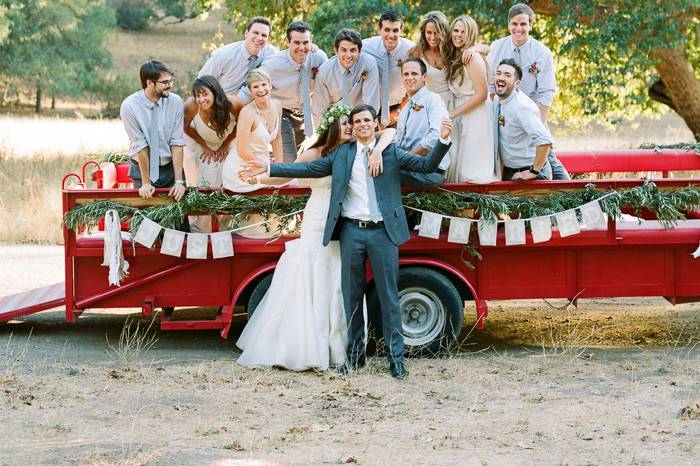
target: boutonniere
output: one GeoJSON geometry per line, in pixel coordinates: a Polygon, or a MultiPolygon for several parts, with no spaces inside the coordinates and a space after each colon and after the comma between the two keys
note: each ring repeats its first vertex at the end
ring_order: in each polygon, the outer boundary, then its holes
{"type": "Polygon", "coordinates": [[[502,114],[498,116],[498,124],[501,126],[505,126],[505,118],[502,114]]]}
{"type": "Polygon", "coordinates": [[[368,77],[368,70],[364,70],[360,75],[360,77],[362,80],[366,80],[368,77]]]}
{"type": "Polygon", "coordinates": [[[402,68],[404,61],[402,59],[398,59],[397,63],[397,67],[402,68]]]}
{"type": "Polygon", "coordinates": [[[539,70],[536,63],[534,62],[533,62],[528,69],[528,72],[531,73],[535,74],[539,72],[539,70]]]}
{"type": "Polygon", "coordinates": [[[311,70],[311,79],[315,79],[316,75],[317,75],[319,68],[317,67],[312,67],[311,70]]]}
{"type": "Polygon", "coordinates": [[[415,103],[411,103],[410,109],[416,112],[417,112],[421,111],[424,107],[425,106],[417,104],[415,103]]]}

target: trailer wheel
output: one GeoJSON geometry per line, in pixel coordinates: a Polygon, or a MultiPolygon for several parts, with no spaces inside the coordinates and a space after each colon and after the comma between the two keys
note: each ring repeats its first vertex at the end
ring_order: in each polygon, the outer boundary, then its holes
{"type": "Polygon", "coordinates": [[[273,273],[269,273],[262,278],[255,286],[252,291],[248,301],[246,309],[247,315],[247,321],[251,318],[261,300],[271,285],[273,273]]]}
{"type": "MultiPolygon", "coordinates": [[[[405,350],[408,354],[415,356],[434,355],[448,348],[460,334],[464,319],[464,303],[454,284],[443,274],[434,270],[422,267],[405,267],[399,271],[399,301],[402,318],[402,332],[404,336],[405,350]]],[[[369,323],[377,340],[382,337],[382,329],[379,299],[375,287],[368,294],[368,311],[369,323]]]]}

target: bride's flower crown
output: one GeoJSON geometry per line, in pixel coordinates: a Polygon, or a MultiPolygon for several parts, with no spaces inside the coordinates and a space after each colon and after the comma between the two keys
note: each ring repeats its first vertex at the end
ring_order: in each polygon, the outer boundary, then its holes
{"type": "Polygon", "coordinates": [[[350,112],[350,107],[344,104],[340,104],[329,109],[323,114],[321,123],[317,131],[319,135],[324,133],[330,127],[332,123],[339,119],[343,116],[349,116],[350,112]]]}

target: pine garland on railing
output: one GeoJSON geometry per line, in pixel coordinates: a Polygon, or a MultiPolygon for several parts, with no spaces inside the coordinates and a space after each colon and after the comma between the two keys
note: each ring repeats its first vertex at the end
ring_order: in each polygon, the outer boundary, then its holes
{"type": "MultiPolygon", "coordinates": [[[[467,192],[456,192],[443,189],[427,192],[414,192],[403,195],[404,206],[450,216],[465,217],[465,211],[472,210],[486,220],[495,221],[498,215],[518,213],[521,218],[549,215],[578,207],[599,198],[602,211],[616,218],[620,217],[622,208],[630,207],[639,215],[643,209],[651,210],[666,228],[685,218],[685,212],[700,208],[700,189],[693,185],[685,187],[661,190],[652,182],[647,182],[640,186],[622,190],[600,190],[593,184],[588,184],[583,190],[551,192],[541,195],[484,194],[467,192]]],[[[131,219],[130,231],[135,232],[143,215],[167,228],[177,228],[185,215],[197,213],[233,215],[235,219],[243,219],[250,213],[258,213],[267,219],[273,216],[280,216],[303,209],[308,196],[289,196],[277,194],[253,196],[227,194],[223,191],[201,192],[190,189],[180,202],[143,208],[139,209],[128,205],[105,200],[78,206],[65,214],[64,223],[71,229],[94,228],[109,209],[116,209],[122,219],[131,219]],[[142,215],[135,215],[137,211],[142,215]]]]}
{"type": "Polygon", "coordinates": [[[700,156],[700,142],[695,143],[679,143],[659,145],[652,143],[647,143],[639,145],[639,149],[649,149],[657,151],[665,149],[674,149],[689,150],[694,151],[700,156]]]}

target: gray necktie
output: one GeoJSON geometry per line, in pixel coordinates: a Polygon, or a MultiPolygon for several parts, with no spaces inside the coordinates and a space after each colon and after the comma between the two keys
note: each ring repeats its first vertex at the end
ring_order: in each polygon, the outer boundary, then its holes
{"type": "Polygon", "coordinates": [[[398,147],[405,148],[403,142],[406,136],[406,130],[408,126],[407,124],[412,110],[413,102],[412,100],[409,100],[407,104],[404,108],[406,110],[404,113],[403,109],[399,115],[399,121],[397,125],[398,132],[400,136],[398,147]]]}
{"type": "Polygon", "coordinates": [[[304,124],[304,133],[306,137],[311,137],[313,133],[311,102],[310,79],[310,64],[311,60],[309,56],[306,61],[306,64],[301,67],[302,77],[301,76],[302,82],[303,104],[304,124]]]}
{"type": "Polygon", "coordinates": [[[520,47],[517,47],[514,49],[514,53],[513,57],[517,64],[522,68],[522,59],[520,47]]]}
{"type": "Polygon", "coordinates": [[[389,122],[389,83],[390,61],[390,54],[387,50],[384,58],[384,62],[382,75],[381,92],[381,121],[384,126],[389,122]]]}
{"type": "Polygon", "coordinates": [[[494,115],[496,130],[494,133],[494,174],[497,179],[501,180],[500,158],[501,160],[500,147],[500,126],[501,104],[499,100],[496,105],[495,116],[494,115]]]}
{"type": "Polygon", "coordinates": [[[369,174],[368,159],[370,152],[370,148],[366,146],[363,150],[366,181],[369,208],[370,212],[370,218],[372,222],[378,222],[381,218],[381,214],[378,206],[374,184],[373,177],[369,174]]]}
{"type": "Polygon", "coordinates": [[[350,99],[349,95],[350,87],[351,74],[350,70],[345,70],[343,74],[343,103],[348,106],[350,106],[350,99]]]}
{"type": "Polygon", "coordinates": [[[151,119],[151,125],[149,137],[149,174],[151,182],[156,182],[159,178],[160,154],[160,140],[159,133],[161,109],[159,104],[155,103],[152,108],[151,119]]]}
{"type": "Polygon", "coordinates": [[[254,69],[259,65],[258,56],[256,55],[252,55],[249,57],[248,72],[249,72],[254,69]]]}

